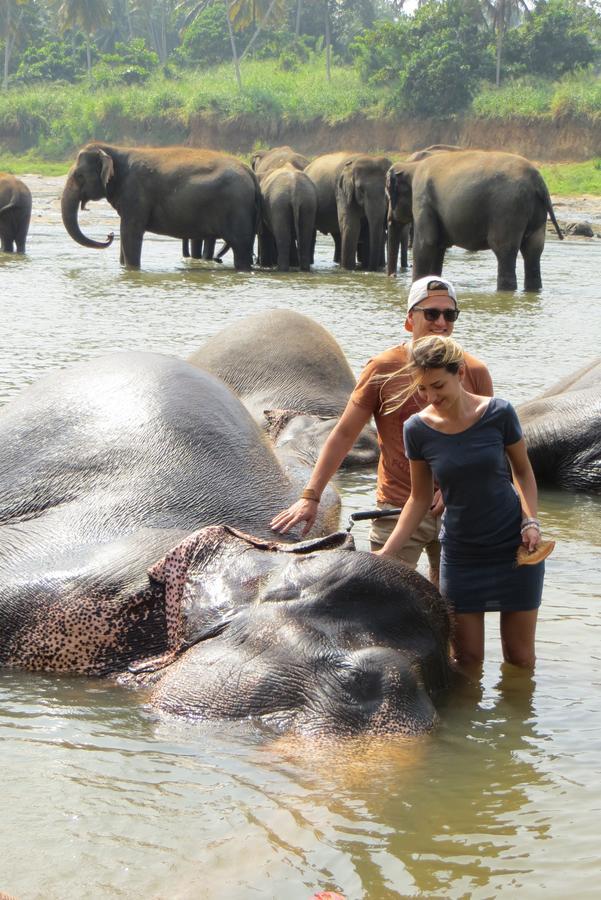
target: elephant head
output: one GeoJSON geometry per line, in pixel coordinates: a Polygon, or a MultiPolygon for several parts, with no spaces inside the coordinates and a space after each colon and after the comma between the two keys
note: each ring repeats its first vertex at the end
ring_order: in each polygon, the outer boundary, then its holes
{"type": "Polygon", "coordinates": [[[170,714],[203,719],[253,719],[275,728],[314,736],[395,733],[413,735],[429,731],[438,720],[433,700],[449,683],[450,671],[448,659],[449,619],[446,603],[427,580],[396,562],[356,551],[351,537],[343,533],[290,545],[262,541],[225,526],[203,529],[185,542],[185,553],[176,548],[150,571],[152,579],[164,586],[167,606],[177,610],[182,655],[166,668],[140,676],[143,682],[154,684],[150,705],[170,714]]]}
{"type": "Polygon", "coordinates": [[[113,242],[114,235],[110,232],[105,242],[95,241],[85,236],[79,227],[77,214],[79,205],[84,210],[88,201],[101,199],[107,196],[107,186],[114,173],[113,158],[97,145],[88,145],[80,151],[75,164],[69,172],[61,200],[62,219],[66,229],[71,238],[81,245],[92,248],[104,249],[113,242]]]}
{"type": "Polygon", "coordinates": [[[390,166],[390,160],[384,157],[373,157],[365,155],[350,159],[343,167],[336,184],[336,198],[343,237],[343,250],[340,264],[346,268],[354,268],[354,259],[344,259],[344,234],[349,225],[348,219],[355,217],[366,219],[368,228],[365,233],[369,243],[369,252],[365,256],[368,268],[373,271],[379,268],[383,261],[383,251],[387,204],[384,190],[386,174],[390,166]]]}
{"type": "Polygon", "coordinates": [[[386,175],[386,185],[385,189],[388,205],[387,219],[389,223],[394,221],[402,225],[412,222],[412,168],[402,163],[391,166],[386,175]]]}

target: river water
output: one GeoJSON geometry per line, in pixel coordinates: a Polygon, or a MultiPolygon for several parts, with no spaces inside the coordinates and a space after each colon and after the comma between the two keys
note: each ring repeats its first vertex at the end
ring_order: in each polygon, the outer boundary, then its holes
{"type": "MultiPolygon", "coordinates": [[[[449,699],[439,731],[423,740],[301,744],[241,724],[200,726],[161,721],[142,706],[136,694],[99,680],[7,673],[0,674],[0,733],[2,753],[0,889],[24,900],[87,898],[283,898],[305,900],[318,890],[337,890],[350,900],[407,897],[459,898],[599,896],[598,814],[601,803],[601,613],[600,498],[544,490],[540,499],[544,532],[558,543],[548,563],[534,678],[502,666],[495,613],[488,618],[487,656],[482,679],[449,699]]],[[[319,240],[316,269],[312,274],[234,273],[230,266],[185,262],[176,241],[146,237],[142,272],[128,273],[119,268],[117,244],[103,252],[86,250],[70,241],[58,219],[59,180],[26,178],[35,196],[27,258],[0,256],[0,404],[49,370],[108,351],[138,349],[185,356],[224,325],[262,309],[285,306],[312,316],[334,333],[356,374],[370,355],[401,340],[409,274],[390,281],[381,273],[341,273],[332,265],[329,239],[319,240]]],[[[601,242],[548,240],[543,259],[544,290],[538,294],[496,294],[493,255],[450,251],[445,271],[460,291],[462,313],[454,335],[490,366],[497,394],[517,403],[535,395],[597,354],[601,342],[600,288],[601,242]]],[[[373,505],[373,472],[341,476],[343,515],[373,505]]],[[[110,207],[96,204],[80,218],[85,231],[98,238],[119,223],[110,207]]],[[[366,526],[354,529],[359,547],[366,548],[366,526]]]]}

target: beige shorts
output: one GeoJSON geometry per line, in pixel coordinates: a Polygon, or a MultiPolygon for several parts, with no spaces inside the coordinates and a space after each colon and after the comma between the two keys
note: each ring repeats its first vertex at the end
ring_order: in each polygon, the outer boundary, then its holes
{"type": "MultiPolygon", "coordinates": [[[[397,554],[398,559],[414,570],[424,549],[426,551],[431,569],[438,571],[440,564],[440,544],[438,538],[440,527],[440,516],[435,517],[429,511],[409,540],[397,554]]],[[[372,550],[384,545],[398,521],[398,515],[374,520],[369,535],[372,550]]],[[[393,504],[382,503],[378,505],[378,509],[395,508],[393,504]]]]}

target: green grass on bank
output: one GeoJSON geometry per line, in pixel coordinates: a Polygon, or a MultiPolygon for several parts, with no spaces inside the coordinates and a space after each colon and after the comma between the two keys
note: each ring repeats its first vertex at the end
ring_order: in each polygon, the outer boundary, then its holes
{"type": "Polygon", "coordinates": [[[587,194],[601,196],[601,157],[589,161],[577,163],[545,164],[539,166],[551,194],[556,195],[578,195],[587,194]]]}

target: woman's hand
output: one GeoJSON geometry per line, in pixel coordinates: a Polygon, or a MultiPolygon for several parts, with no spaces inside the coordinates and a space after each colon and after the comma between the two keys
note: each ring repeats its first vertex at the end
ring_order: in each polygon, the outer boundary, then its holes
{"type": "Polygon", "coordinates": [[[303,538],[310,531],[316,519],[319,504],[317,500],[300,499],[289,507],[276,515],[270,523],[270,528],[274,531],[284,534],[286,533],[299,522],[303,521],[306,523],[302,533],[303,538]]]}
{"type": "Polygon", "coordinates": [[[522,543],[529,552],[533,552],[541,539],[540,527],[532,526],[525,529],[522,533],[522,543]]]}

